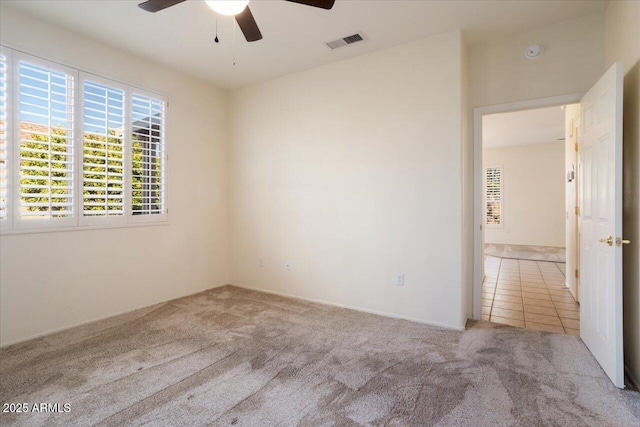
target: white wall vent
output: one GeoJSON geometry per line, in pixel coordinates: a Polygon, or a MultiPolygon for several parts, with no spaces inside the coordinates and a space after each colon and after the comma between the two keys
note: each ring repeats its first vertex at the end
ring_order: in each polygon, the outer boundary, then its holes
{"type": "Polygon", "coordinates": [[[334,49],[348,45],[366,40],[365,36],[361,33],[357,33],[352,35],[336,40],[326,43],[329,48],[334,49]]]}

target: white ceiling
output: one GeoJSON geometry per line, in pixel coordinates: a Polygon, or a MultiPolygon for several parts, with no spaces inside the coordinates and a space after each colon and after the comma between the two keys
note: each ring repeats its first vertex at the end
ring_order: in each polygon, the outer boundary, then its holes
{"type": "Polygon", "coordinates": [[[139,9],[136,4],[143,0],[98,0],[88,1],[66,0],[11,1],[1,0],[0,7],[11,7],[123,50],[165,64],[223,88],[234,88],[362,54],[435,34],[462,29],[470,44],[604,10],[607,1],[565,1],[561,0],[513,1],[337,0],[333,9],[329,11],[278,0],[251,0],[250,7],[264,37],[261,41],[247,43],[238,29],[235,49],[233,39],[233,17],[220,17],[218,21],[220,44],[213,43],[217,15],[202,1],[191,0],[154,14],[139,9]],[[324,43],[360,31],[368,37],[368,41],[331,51],[324,43]],[[237,59],[235,68],[232,63],[234,49],[237,59]]]}
{"type": "Polygon", "coordinates": [[[482,122],[483,144],[484,148],[489,148],[511,146],[518,146],[553,143],[563,144],[564,142],[558,140],[565,137],[565,113],[560,106],[553,107],[489,115],[483,116],[482,122]]]}

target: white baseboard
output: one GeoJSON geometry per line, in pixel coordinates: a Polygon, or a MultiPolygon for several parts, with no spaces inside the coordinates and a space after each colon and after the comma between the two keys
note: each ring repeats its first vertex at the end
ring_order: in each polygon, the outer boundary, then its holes
{"type": "Polygon", "coordinates": [[[465,326],[455,326],[447,324],[420,319],[382,311],[374,310],[343,304],[317,299],[304,297],[283,292],[268,290],[244,285],[232,284],[230,285],[235,286],[240,288],[291,298],[309,302],[317,303],[325,305],[348,309],[361,312],[392,318],[405,320],[427,325],[439,327],[452,330],[461,331],[465,330],[465,326]]]}
{"type": "MultiPolygon", "coordinates": [[[[466,328],[441,323],[428,321],[421,319],[381,311],[373,310],[315,299],[302,297],[285,293],[257,288],[241,285],[230,285],[237,287],[302,300],[332,306],[393,318],[401,319],[423,324],[459,331],[463,331],[466,328]]],[[[62,327],[45,331],[43,332],[0,344],[0,348],[6,347],[53,334],[113,317],[124,314],[155,305],[169,302],[173,300],[188,296],[226,285],[219,285],[204,289],[193,293],[180,296],[171,299],[118,312],[94,318],[88,320],[62,327]]]]}
{"type": "Polygon", "coordinates": [[[223,284],[200,290],[199,291],[166,300],[125,310],[111,314],[94,318],[88,320],[54,329],[49,330],[22,338],[0,344],[0,348],[2,348],[50,335],[70,329],[107,319],[113,317],[156,305],[166,303],[171,301],[200,293],[212,289],[226,285],[223,284]]]}

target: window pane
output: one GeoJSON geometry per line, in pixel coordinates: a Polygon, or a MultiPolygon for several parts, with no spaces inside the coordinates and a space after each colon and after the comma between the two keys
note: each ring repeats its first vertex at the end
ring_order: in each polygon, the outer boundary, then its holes
{"type": "Polygon", "coordinates": [[[165,106],[163,101],[136,94],[132,94],[131,170],[131,206],[133,215],[165,214],[164,120],[165,106]]]}
{"type": "Polygon", "coordinates": [[[73,216],[73,186],[74,156],[73,152],[74,134],[73,99],[74,84],[73,77],[62,73],[21,61],[19,65],[19,86],[18,90],[19,104],[19,162],[20,219],[31,219],[60,218],[73,216]]]}
{"type": "Polygon", "coordinates": [[[83,215],[92,217],[105,216],[124,216],[124,91],[89,81],[85,81],[83,85],[83,215]]]}

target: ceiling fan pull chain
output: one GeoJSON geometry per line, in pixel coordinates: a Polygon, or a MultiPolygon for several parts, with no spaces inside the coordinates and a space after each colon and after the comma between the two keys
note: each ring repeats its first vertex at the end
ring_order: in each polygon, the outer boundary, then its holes
{"type": "Polygon", "coordinates": [[[215,43],[219,43],[218,32],[218,18],[216,15],[216,29],[215,40],[214,38],[215,43]]]}
{"type": "Polygon", "coordinates": [[[236,21],[234,18],[233,23],[233,66],[237,65],[236,64],[236,21]]]}

